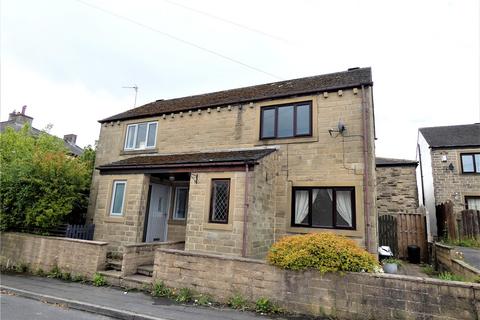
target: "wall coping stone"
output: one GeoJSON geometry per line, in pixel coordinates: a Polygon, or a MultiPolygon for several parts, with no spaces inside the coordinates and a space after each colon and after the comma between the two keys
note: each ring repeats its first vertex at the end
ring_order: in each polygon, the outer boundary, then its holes
{"type": "Polygon", "coordinates": [[[460,265],[464,268],[469,270],[470,271],[479,275],[480,275],[480,270],[461,260],[457,259],[452,259],[452,261],[460,265]]]}
{"type": "Polygon", "coordinates": [[[127,248],[146,247],[153,247],[157,246],[161,247],[167,245],[178,244],[185,243],[185,241],[166,241],[164,242],[157,242],[145,243],[141,243],[127,244],[122,247],[127,248]]]}
{"type": "Polygon", "coordinates": [[[435,242],[435,245],[442,248],[449,249],[454,249],[454,247],[449,245],[444,244],[437,242],[435,242]]]}
{"type": "Polygon", "coordinates": [[[93,245],[103,246],[108,245],[108,242],[99,241],[87,240],[70,238],[51,236],[46,236],[34,234],[17,232],[3,232],[3,234],[7,236],[10,235],[15,235],[25,237],[32,237],[45,239],[50,240],[57,240],[69,242],[74,242],[86,244],[93,245]]]}
{"type": "MultiPolygon", "coordinates": [[[[471,289],[480,290],[480,284],[455,281],[448,281],[439,279],[392,274],[378,273],[352,272],[346,272],[346,274],[376,278],[391,279],[401,280],[410,282],[430,284],[454,287],[473,288],[471,289]]],[[[193,252],[174,249],[165,249],[159,248],[155,251],[178,255],[205,258],[212,258],[222,260],[243,262],[261,264],[265,265],[267,262],[263,260],[254,259],[237,257],[224,256],[207,253],[193,252]]],[[[301,271],[295,271],[283,269],[273,266],[271,266],[283,271],[298,272],[303,272],[301,271]]]]}

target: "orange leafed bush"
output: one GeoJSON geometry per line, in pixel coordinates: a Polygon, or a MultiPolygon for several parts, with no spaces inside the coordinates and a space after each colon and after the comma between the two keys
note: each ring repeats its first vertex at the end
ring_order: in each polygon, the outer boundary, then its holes
{"type": "Polygon", "coordinates": [[[312,233],[304,235],[300,235],[288,236],[281,239],[272,246],[267,256],[267,261],[271,264],[286,269],[294,270],[317,269],[322,273],[339,271],[344,272],[350,271],[355,272],[372,272],[379,266],[377,261],[374,256],[358,246],[354,241],[342,236],[327,232],[325,233],[312,233]]]}

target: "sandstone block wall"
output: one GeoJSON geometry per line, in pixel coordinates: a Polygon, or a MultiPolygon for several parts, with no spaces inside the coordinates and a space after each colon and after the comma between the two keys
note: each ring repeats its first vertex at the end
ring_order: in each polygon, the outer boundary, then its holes
{"type": "Polygon", "coordinates": [[[446,270],[462,276],[466,279],[472,281],[477,280],[480,276],[480,270],[477,269],[464,262],[459,254],[457,254],[455,248],[453,247],[438,243],[435,243],[435,262],[440,269],[446,270]]]}
{"type": "Polygon", "coordinates": [[[474,149],[436,149],[431,151],[433,174],[435,204],[438,205],[444,203],[448,200],[452,201],[454,205],[454,212],[457,213],[465,209],[465,196],[476,196],[480,197],[480,175],[476,174],[462,174],[461,159],[460,155],[463,153],[471,153],[480,152],[479,148],[474,149]],[[453,171],[446,169],[451,162],[454,167],[453,171]],[[442,156],[448,157],[446,162],[442,162],[442,156]]]}
{"type": "Polygon", "coordinates": [[[107,242],[92,241],[64,238],[42,236],[18,233],[2,232],[1,235],[0,262],[3,266],[10,265],[28,264],[31,270],[36,270],[40,268],[47,272],[56,266],[64,272],[83,275],[90,277],[97,271],[104,269],[106,260],[107,246],[107,242]]]}
{"type": "Polygon", "coordinates": [[[259,260],[236,258],[172,250],[160,249],[156,251],[154,273],[154,281],[164,281],[167,286],[178,288],[188,287],[198,292],[213,295],[217,300],[224,301],[237,293],[252,301],[264,296],[271,299],[287,310],[318,316],[332,316],[339,319],[466,319],[472,320],[477,319],[480,309],[480,284],[471,284],[395,275],[352,273],[341,275],[331,273],[322,275],[316,271],[296,272],[283,270],[269,265],[259,260]]]}
{"type": "Polygon", "coordinates": [[[391,166],[393,167],[380,166],[376,168],[377,192],[377,211],[379,215],[402,213],[414,213],[418,207],[418,196],[416,176],[416,167],[411,165],[409,166],[391,166]]]}

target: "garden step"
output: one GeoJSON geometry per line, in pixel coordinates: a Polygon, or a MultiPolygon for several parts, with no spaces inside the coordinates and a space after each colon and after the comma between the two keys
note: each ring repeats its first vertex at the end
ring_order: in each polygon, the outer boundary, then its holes
{"type": "Polygon", "coordinates": [[[107,259],[106,265],[106,269],[108,270],[112,270],[121,271],[122,265],[122,260],[114,259],[107,259]]]}
{"type": "Polygon", "coordinates": [[[143,275],[145,276],[152,277],[153,273],[153,265],[142,265],[137,268],[137,274],[143,275]]]}

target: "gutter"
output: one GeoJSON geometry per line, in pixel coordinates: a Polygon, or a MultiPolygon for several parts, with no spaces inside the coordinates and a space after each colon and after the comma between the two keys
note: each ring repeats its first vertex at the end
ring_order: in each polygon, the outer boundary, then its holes
{"type": "MultiPolygon", "coordinates": [[[[190,163],[178,164],[146,165],[129,165],[107,166],[101,166],[94,168],[101,171],[119,170],[123,170],[154,169],[172,168],[199,167],[204,167],[227,166],[231,166],[242,165],[247,162],[241,161],[232,161],[228,162],[203,163],[190,163]]],[[[258,162],[251,162],[248,164],[253,165],[258,164],[258,162]]]]}

